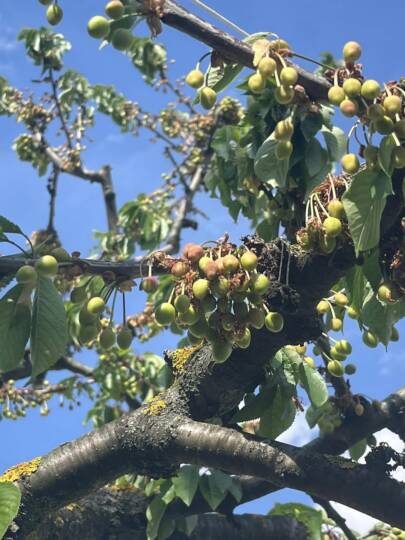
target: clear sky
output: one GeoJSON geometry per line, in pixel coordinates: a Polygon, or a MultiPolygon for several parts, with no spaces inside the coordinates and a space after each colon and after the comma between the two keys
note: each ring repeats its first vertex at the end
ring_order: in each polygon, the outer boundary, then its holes
{"type": "MultiPolygon", "coordinates": [[[[294,50],[315,58],[323,51],[330,51],[338,57],[345,42],[354,38],[362,44],[365,74],[382,82],[400,78],[404,73],[403,23],[405,15],[404,0],[391,0],[388,7],[376,0],[327,2],[318,0],[287,0],[283,2],[211,0],[210,4],[248,32],[272,31],[287,39],[294,50]]],[[[104,2],[97,0],[59,0],[65,11],[65,18],[58,28],[73,44],[72,51],[66,55],[66,66],[86,74],[91,83],[113,84],[130,99],[137,101],[146,109],[155,111],[166,104],[167,98],[152,91],[144,82],[125,56],[107,48],[99,52],[97,42],[86,36],[86,21],[93,15],[102,13],[104,2]]],[[[94,140],[86,153],[86,166],[97,168],[106,163],[111,164],[119,206],[142,191],[152,190],[159,184],[160,174],[169,168],[156,145],[151,144],[147,137],[134,138],[130,135],[122,135],[106,118],[100,118],[91,134],[94,140]]],[[[46,225],[48,199],[45,179],[37,177],[29,164],[19,162],[11,149],[11,144],[22,129],[11,120],[0,118],[0,183],[2,190],[0,213],[18,223],[27,233],[46,225]]],[[[39,417],[38,411],[31,411],[25,419],[16,422],[6,421],[0,423],[0,471],[18,462],[41,454],[81,434],[87,429],[81,424],[89,404],[83,401],[83,405],[70,413],[51,403],[52,413],[46,418],[39,417]]],[[[97,187],[72,177],[64,176],[61,180],[55,227],[68,251],[79,250],[85,256],[95,244],[92,230],[105,230],[104,207],[97,187]]],[[[38,86],[30,82],[39,74],[25,57],[22,45],[16,43],[16,34],[24,27],[37,27],[45,24],[44,10],[37,0],[22,0],[0,3],[0,75],[6,77],[12,85],[38,92],[38,86]]],[[[353,380],[354,390],[375,398],[382,398],[399,386],[405,378],[405,365],[400,344],[390,345],[387,353],[381,345],[375,350],[363,348],[353,327],[347,327],[345,337],[352,339],[355,360],[359,369],[353,380]]],[[[205,46],[166,27],[160,39],[167,46],[169,59],[176,59],[169,67],[173,78],[183,76],[207,50],[205,46]]],[[[218,203],[203,196],[199,200],[210,221],[205,221],[193,239],[219,238],[226,230],[236,242],[247,229],[247,223],[241,220],[236,226],[218,203]]],[[[300,494],[286,491],[247,506],[249,512],[265,512],[275,500],[303,500],[300,494]]],[[[176,343],[174,338],[165,333],[145,347],[134,344],[136,350],[152,350],[158,353],[176,343]]],[[[305,422],[300,419],[288,440],[298,443],[305,438],[305,422]]],[[[183,0],[183,5],[198,12],[190,0],[183,0]]],[[[89,352],[85,360],[94,360],[89,352]]]]}

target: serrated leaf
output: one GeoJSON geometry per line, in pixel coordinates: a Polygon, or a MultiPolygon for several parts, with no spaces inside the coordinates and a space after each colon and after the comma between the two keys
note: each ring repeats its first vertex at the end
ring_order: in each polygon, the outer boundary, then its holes
{"type": "Polygon", "coordinates": [[[212,471],[212,473],[204,475],[200,477],[199,488],[203,496],[210,506],[212,510],[216,510],[216,509],[224,499],[229,488],[231,486],[232,480],[230,476],[219,471],[212,471]]]}
{"type": "Polygon", "coordinates": [[[289,503],[285,504],[276,504],[272,510],[270,511],[268,515],[273,516],[288,516],[294,518],[305,526],[308,531],[308,540],[321,540],[322,518],[321,512],[305,505],[300,503],[289,503]]]}
{"type": "Polygon", "coordinates": [[[21,500],[21,493],[18,487],[9,482],[0,482],[0,538],[3,538],[7,530],[16,516],[18,512],[21,500]]]}
{"type": "Polygon", "coordinates": [[[155,496],[149,505],[146,510],[146,515],[148,522],[146,531],[148,540],[153,540],[157,537],[160,523],[163,517],[166,510],[167,506],[162,500],[159,496],[155,496]]]}
{"type": "Polygon", "coordinates": [[[312,368],[306,363],[302,363],[300,367],[300,382],[306,391],[311,402],[315,407],[320,407],[327,401],[328,397],[327,385],[324,379],[317,370],[312,368]]]}
{"type": "Polygon", "coordinates": [[[3,233],[21,234],[22,235],[23,233],[19,226],[9,220],[3,216],[0,216],[0,232],[3,233]]]}
{"type": "Polygon", "coordinates": [[[307,409],[305,414],[306,420],[308,424],[311,429],[316,425],[319,419],[324,413],[324,412],[322,408],[317,408],[312,405],[310,405],[307,409]]]}
{"type": "Polygon", "coordinates": [[[387,196],[392,193],[392,188],[391,179],[382,171],[372,171],[364,170],[355,175],[349,189],[343,196],[343,202],[356,252],[366,251],[372,249],[378,245],[380,237],[380,223],[382,214],[385,207],[387,196]]]}
{"type": "Polygon", "coordinates": [[[304,136],[307,141],[311,140],[318,132],[322,127],[323,123],[323,119],[322,114],[318,113],[307,113],[301,122],[300,125],[301,130],[304,136]]]}
{"type": "Polygon", "coordinates": [[[190,506],[198,487],[200,477],[198,467],[191,465],[186,465],[181,467],[176,477],[172,478],[172,482],[175,489],[176,496],[180,498],[187,506],[190,506]]]}
{"type": "Polygon", "coordinates": [[[31,349],[32,375],[34,376],[45,371],[56,362],[59,358],[65,354],[68,341],[67,326],[67,318],[62,298],[52,281],[45,277],[39,277],[38,280],[34,298],[32,317],[31,340],[31,349]]]}
{"type": "Polygon", "coordinates": [[[277,386],[276,390],[273,394],[270,404],[263,412],[260,417],[260,423],[259,434],[264,437],[274,439],[289,428],[292,424],[295,418],[296,412],[296,408],[289,393],[285,393],[281,387],[277,386]]]}
{"type": "Polygon", "coordinates": [[[362,439],[359,441],[351,447],[349,448],[349,452],[350,456],[353,460],[358,461],[365,452],[367,448],[367,439],[362,439]]]}
{"type": "Polygon", "coordinates": [[[25,304],[17,303],[23,290],[23,285],[16,285],[1,299],[0,304],[0,371],[6,372],[17,367],[22,360],[24,355],[25,347],[29,337],[31,316],[29,307],[25,304]]]}
{"type": "Polygon", "coordinates": [[[263,143],[257,152],[254,162],[254,170],[258,177],[264,182],[272,182],[276,186],[281,188],[285,187],[289,166],[289,159],[282,160],[278,159],[275,152],[278,142],[274,138],[274,134],[271,134],[263,143]]]}

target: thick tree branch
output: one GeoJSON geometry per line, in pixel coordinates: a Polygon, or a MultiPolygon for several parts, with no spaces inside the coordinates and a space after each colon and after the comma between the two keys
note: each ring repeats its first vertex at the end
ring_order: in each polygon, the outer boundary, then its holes
{"type": "Polygon", "coordinates": [[[55,510],[83,496],[118,476],[129,472],[159,477],[172,474],[180,463],[190,463],[218,468],[234,474],[245,474],[271,481],[279,487],[288,487],[300,490],[323,499],[334,500],[402,528],[405,524],[403,509],[405,501],[405,486],[377,471],[342,458],[334,458],[280,443],[267,444],[230,429],[195,422],[171,413],[174,404],[168,404],[160,415],[153,417],[152,408],[145,407],[103,427],[73,442],[63,445],[43,458],[37,471],[19,483],[23,493],[23,505],[17,521],[21,528],[15,538],[21,538],[35,528],[44,512],[55,510]]]}
{"type": "MultiPolygon", "coordinates": [[[[253,53],[250,45],[240,41],[194,14],[190,12],[172,0],[166,0],[164,4],[162,22],[204,43],[221,54],[221,56],[229,61],[253,68],[253,53]]],[[[330,84],[327,80],[320,77],[301,68],[300,66],[294,65],[299,74],[298,84],[302,85],[311,99],[326,99],[330,84]]]]}

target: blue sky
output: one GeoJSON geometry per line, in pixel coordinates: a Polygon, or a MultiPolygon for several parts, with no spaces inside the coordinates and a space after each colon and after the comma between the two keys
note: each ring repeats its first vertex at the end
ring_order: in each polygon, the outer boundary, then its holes
{"type": "MultiPolygon", "coordinates": [[[[383,26],[385,6],[376,0],[361,2],[342,0],[335,2],[296,0],[280,2],[216,0],[214,7],[248,32],[272,31],[287,39],[296,51],[316,58],[326,49],[338,56],[345,42],[354,38],[362,44],[365,74],[382,82],[403,76],[403,45],[402,40],[405,5],[402,0],[391,0],[389,26],[383,26]]],[[[146,109],[157,110],[166,104],[167,98],[152,91],[144,82],[125,56],[109,48],[99,51],[96,42],[88,37],[85,30],[87,19],[103,11],[103,2],[92,0],[71,1],[59,0],[65,11],[65,18],[58,28],[73,44],[72,51],[66,55],[66,66],[84,73],[92,83],[113,84],[130,99],[137,101],[146,109]]],[[[105,118],[100,118],[91,134],[94,140],[86,153],[86,166],[97,168],[106,163],[111,164],[119,206],[145,189],[152,190],[159,184],[160,174],[169,168],[157,146],[151,144],[147,137],[134,138],[129,135],[124,136],[105,118]]],[[[11,148],[12,141],[22,130],[12,120],[0,118],[0,160],[2,167],[0,213],[15,221],[28,233],[46,225],[48,200],[44,178],[38,179],[29,164],[18,162],[11,148]]],[[[17,462],[39,455],[84,432],[82,421],[87,409],[87,403],[71,412],[59,408],[55,402],[49,417],[41,418],[36,410],[29,413],[28,418],[14,422],[1,422],[0,471],[17,462]]],[[[65,246],[69,251],[78,250],[85,256],[94,245],[92,230],[105,230],[104,207],[97,187],[72,177],[65,176],[61,178],[56,227],[65,246]]],[[[16,42],[16,35],[22,27],[36,27],[45,24],[44,9],[36,0],[19,0],[19,2],[0,2],[0,74],[17,87],[38,90],[30,81],[37,76],[37,71],[25,57],[22,46],[16,42]]],[[[405,365],[399,344],[391,345],[387,353],[380,345],[377,350],[364,349],[353,326],[348,326],[345,336],[352,340],[354,348],[353,356],[360,370],[353,379],[354,390],[375,398],[382,398],[400,385],[405,375],[405,365]]],[[[207,50],[205,46],[166,27],[160,39],[167,46],[169,59],[176,59],[169,67],[173,78],[183,76],[207,50]]],[[[227,230],[235,241],[248,229],[243,219],[236,226],[217,202],[201,196],[199,200],[210,221],[204,222],[192,239],[218,238],[227,230]]],[[[286,492],[249,506],[248,511],[266,511],[274,500],[299,499],[300,495],[286,492]]],[[[175,344],[175,339],[165,333],[145,348],[158,352],[175,344]]],[[[184,0],[183,5],[197,11],[190,0],[184,0]]],[[[299,425],[291,440],[296,441],[299,425]]],[[[146,349],[135,344],[136,351],[146,349]]],[[[87,354],[87,360],[92,361],[92,354],[87,354]]]]}

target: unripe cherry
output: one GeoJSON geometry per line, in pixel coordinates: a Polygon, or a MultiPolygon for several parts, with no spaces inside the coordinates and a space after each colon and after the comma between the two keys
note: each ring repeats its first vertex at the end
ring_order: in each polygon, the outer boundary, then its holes
{"type": "Polygon", "coordinates": [[[327,254],[327,255],[333,253],[336,248],[336,238],[335,238],[325,234],[320,237],[319,242],[319,247],[322,253],[327,254]]]}
{"type": "Polygon", "coordinates": [[[238,346],[243,349],[247,349],[250,345],[251,341],[251,333],[249,329],[247,328],[246,327],[242,335],[237,337],[235,341],[238,346]]]}
{"type": "Polygon", "coordinates": [[[405,119],[397,121],[394,125],[394,130],[398,137],[403,139],[404,137],[405,139],[405,119]]]}
{"type": "Polygon", "coordinates": [[[108,16],[113,19],[119,19],[123,16],[125,11],[125,7],[124,6],[120,0],[112,0],[107,3],[107,4],[105,8],[105,11],[108,16]]]}
{"type": "Polygon", "coordinates": [[[353,175],[353,174],[357,173],[360,167],[360,163],[356,155],[352,153],[351,153],[344,155],[341,160],[341,164],[344,171],[349,174],[353,175]]]}
{"type": "Polygon", "coordinates": [[[234,273],[238,270],[240,266],[239,261],[234,255],[230,254],[229,254],[224,257],[223,258],[223,265],[226,273],[234,273]]]}
{"type": "Polygon", "coordinates": [[[200,278],[202,279],[198,279],[193,283],[192,288],[193,293],[195,297],[199,300],[200,300],[204,299],[207,295],[209,291],[209,283],[207,279],[206,279],[200,278]]]}
{"type": "Polygon", "coordinates": [[[101,39],[105,37],[109,34],[110,30],[110,26],[108,20],[101,16],[93,16],[89,21],[87,26],[88,34],[92,37],[97,39],[101,39]]]}
{"type": "Polygon", "coordinates": [[[390,288],[387,284],[383,284],[379,286],[377,293],[378,298],[381,302],[388,303],[392,302],[393,301],[390,288]]]}
{"type": "Polygon", "coordinates": [[[217,339],[212,342],[212,352],[214,360],[218,363],[222,363],[226,361],[231,355],[232,351],[232,345],[227,341],[221,339],[217,339]]]}
{"type": "Polygon", "coordinates": [[[91,325],[84,325],[80,326],[79,335],[79,339],[81,343],[87,343],[93,340],[97,337],[98,331],[98,327],[95,325],[89,324],[91,325]]]}
{"type": "Polygon", "coordinates": [[[134,38],[130,30],[123,28],[118,28],[112,33],[111,43],[114,48],[120,51],[126,51],[130,47],[134,40],[134,38]]]}
{"type": "Polygon", "coordinates": [[[244,252],[240,259],[241,264],[243,269],[249,272],[255,270],[257,266],[258,260],[258,259],[255,253],[251,251],[248,251],[244,252]]]}
{"type": "Polygon", "coordinates": [[[337,341],[335,345],[336,350],[343,354],[348,355],[352,353],[352,347],[349,341],[344,339],[337,341]]]}
{"type": "Polygon", "coordinates": [[[184,294],[181,294],[175,298],[174,302],[174,306],[178,313],[183,313],[189,308],[190,304],[190,300],[188,296],[184,294]]]}
{"type": "Polygon", "coordinates": [[[328,94],[328,99],[330,103],[336,106],[339,106],[345,98],[346,96],[344,91],[343,88],[337,85],[334,85],[329,89],[328,94]]]}
{"type": "Polygon", "coordinates": [[[369,80],[364,81],[361,87],[361,93],[362,97],[369,101],[371,101],[375,99],[380,95],[381,89],[379,83],[376,81],[371,79],[369,80]]]}
{"type": "Polygon", "coordinates": [[[155,313],[155,317],[158,323],[164,326],[172,323],[175,319],[176,311],[173,305],[167,302],[164,302],[157,307],[155,313]]]}
{"type": "Polygon", "coordinates": [[[338,318],[334,317],[330,320],[330,329],[337,332],[341,330],[343,325],[342,320],[338,318]]]}
{"type": "Polygon", "coordinates": [[[291,119],[292,118],[287,118],[287,119],[279,121],[276,125],[274,132],[274,135],[277,140],[284,140],[289,141],[291,138],[294,132],[294,125],[291,119]]]}
{"type": "Polygon", "coordinates": [[[352,306],[351,306],[347,309],[347,313],[350,318],[355,320],[359,319],[360,314],[359,313],[357,309],[356,309],[352,306]]]}
{"type": "Polygon", "coordinates": [[[343,203],[338,199],[332,199],[328,204],[327,209],[330,216],[336,218],[341,219],[343,218],[345,213],[343,203]]]}
{"type": "Polygon", "coordinates": [[[361,91],[361,82],[357,79],[353,78],[349,78],[344,81],[343,85],[343,89],[347,96],[350,98],[356,97],[360,95],[361,91]]]}
{"type": "Polygon", "coordinates": [[[189,327],[189,332],[196,337],[201,339],[205,337],[206,337],[209,328],[205,319],[206,318],[202,318],[195,323],[189,327]]]}
{"type": "Polygon", "coordinates": [[[265,320],[265,316],[262,310],[257,308],[251,308],[248,314],[248,321],[254,329],[259,329],[263,328],[265,320]]]}
{"type": "Polygon", "coordinates": [[[57,247],[52,250],[50,254],[51,255],[59,262],[68,262],[72,259],[71,258],[68,252],[62,247],[57,247]]]}
{"type": "Polygon", "coordinates": [[[345,366],[345,374],[350,375],[352,375],[356,373],[357,369],[355,364],[350,363],[345,366]]]}
{"type": "Polygon", "coordinates": [[[99,336],[99,342],[100,346],[104,349],[108,349],[112,347],[115,343],[116,339],[115,333],[112,328],[109,327],[102,330],[99,336]]]}
{"type": "Polygon", "coordinates": [[[275,89],[274,93],[274,97],[276,101],[280,104],[287,104],[291,103],[295,95],[294,89],[290,87],[286,86],[280,86],[275,89]]]}
{"type": "Polygon", "coordinates": [[[256,94],[259,94],[263,92],[266,86],[266,81],[259,72],[250,76],[248,80],[248,87],[250,91],[256,94]]]}
{"type": "Polygon", "coordinates": [[[62,20],[63,16],[63,12],[62,8],[58,5],[57,4],[53,4],[48,6],[48,8],[46,12],[46,17],[50,25],[57,25],[62,20]]]}
{"type": "Polygon", "coordinates": [[[293,151],[293,146],[291,142],[292,141],[279,141],[276,147],[275,152],[277,158],[281,160],[288,159],[291,155],[293,151]]]}
{"type": "Polygon", "coordinates": [[[186,324],[189,325],[194,325],[201,318],[201,314],[195,309],[193,305],[190,305],[189,307],[184,313],[180,314],[179,318],[181,322],[186,324]]]}
{"type": "Polygon", "coordinates": [[[105,306],[105,302],[103,298],[99,297],[93,297],[88,301],[87,306],[87,311],[92,314],[99,314],[104,310],[105,306]]]}
{"type": "Polygon", "coordinates": [[[332,347],[330,350],[330,354],[331,356],[334,360],[338,360],[340,362],[346,360],[347,356],[346,354],[341,352],[336,349],[336,347],[332,347]]]}
{"type": "Polygon", "coordinates": [[[184,276],[189,270],[189,265],[184,261],[178,261],[172,266],[171,270],[171,274],[178,278],[180,278],[184,276]]]}
{"type": "Polygon", "coordinates": [[[34,284],[37,280],[37,273],[35,269],[31,266],[27,265],[22,265],[24,266],[20,267],[16,274],[16,279],[18,283],[25,284],[34,284]]]}
{"type": "Polygon", "coordinates": [[[330,310],[330,306],[328,302],[326,300],[322,300],[317,304],[316,309],[318,313],[318,314],[322,315],[326,313],[330,310]]]}
{"type": "Polygon", "coordinates": [[[342,363],[337,360],[333,360],[329,362],[328,361],[327,368],[328,372],[333,376],[338,378],[343,376],[344,374],[344,367],[342,363]]]}
{"type": "Polygon", "coordinates": [[[35,268],[38,274],[45,277],[52,277],[56,275],[58,270],[58,265],[57,261],[53,256],[49,255],[43,255],[35,264],[35,268]]]}
{"type": "Polygon", "coordinates": [[[360,58],[362,51],[360,44],[354,41],[349,41],[344,45],[343,50],[343,57],[346,63],[352,63],[356,61],[360,58]]]}
{"type": "Polygon", "coordinates": [[[296,69],[292,67],[288,66],[287,67],[283,67],[280,73],[280,79],[281,83],[285,86],[294,86],[296,83],[298,79],[298,73],[296,69]]]}
{"type": "Polygon", "coordinates": [[[281,332],[284,326],[284,320],[283,315],[277,312],[268,312],[265,318],[265,325],[268,330],[274,333],[276,333],[281,332]]]}
{"type": "Polygon", "coordinates": [[[340,104],[339,108],[343,115],[350,118],[355,116],[357,114],[358,110],[358,105],[356,102],[346,98],[340,104]]]}
{"type": "Polygon", "coordinates": [[[368,331],[364,332],[362,337],[364,344],[371,348],[376,348],[379,342],[378,338],[375,333],[371,331],[368,331]]]}
{"type": "Polygon", "coordinates": [[[194,69],[189,72],[186,78],[186,83],[191,87],[197,89],[201,88],[204,82],[204,75],[200,70],[194,69]]]}
{"type": "Polygon", "coordinates": [[[258,65],[258,70],[261,76],[265,79],[274,74],[277,68],[277,66],[276,62],[273,58],[267,57],[263,57],[260,61],[258,65]]]}
{"type": "Polygon", "coordinates": [[[253,277],[253,281],[251,287],[253,292],[260,295],[264,295],[268,290],[270,285],[270,282],[268,278],[263,274],[257,274],[257,275],[253,277]]]}
{"type": "Polygon", "coordinates": [[[316,367],[315,360],[311,357],[308,356],[304,357],[304,362],[310,367],[314,369],[316,367]]]}
{"type": "Polygon", "coordinates": [[[186,258],[193,262],[198,262],[200,258],[204,255],[204,250],[201,245],[195,244],[187,244],[184,248],[183,253],[186,258]]]}
{"type": "Polygon", "coordinates": [[[390,339],[390,341],[394,342],[398,342],[400,337],[400,336],[399,332],[395,326],[393,326],[392,329],[390,339]]]}
{"type": "Polygon", "coordinates": [[[383,104],[384,108],[389,115],[393,115],[398,114],[401,112],[402,108],[402,100],[399,96],[393,95],[389,96],[388,96],[384,99],[383,104]]]}
{"type": "Polygon", "coordinates": [[[333,298],[335,303],[339,306],[343,306],[342,307],[346,306],[349,302],[348,298],[347,297],[344,293],[336,293],[333,298]]]}
{"type": "Polygon", "coordinates": [[[199,93],[201,105],[206,109],[208,110],[212,108],[215,104],[217,96],[216,92],[211,88],[206,86],[206,87],[201,88],[200,92],[199,93]]]}
{"type": "Polygon", "coordinates": [[[147,277],[142,280],[140,288],[145,292],[149,294],[150,293],[152,293],[156,291],[158,287],[158,283],[157,279],[151,276],[150,276],[148,277],[147,277]]]}
{"type": "Polygon", "coordinates": [[[323,225],[324,230],[327,235],[332,237],[336,237],[340,235],[342,231],[342,224],[340,220],[336,218],[332,217],[329,217],[324,220],[323,225]]]}
{"type": "Polygon", "coordinates": [[[133,335],[131,331],[127,328],[125,328],[118,332],[117,337],[117,339],[116,337],[118,347],[123,350],[130,348],[133,339],[133,335]]]}

